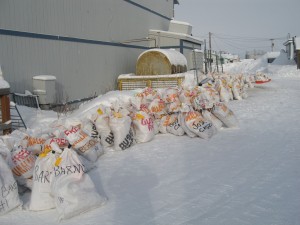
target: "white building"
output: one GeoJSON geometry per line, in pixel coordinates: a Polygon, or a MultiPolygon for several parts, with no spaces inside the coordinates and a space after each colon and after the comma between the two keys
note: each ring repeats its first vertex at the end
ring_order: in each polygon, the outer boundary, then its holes
{"type": "Polygon", "coordinates": [[[164,1],[158,0],[105,0],[101,1],[85,0],[41,0],[37,1],[31,0],[0,0],[0,63],[5,79],[10,83],[12,92],[22,93],[26,90],[32,91],[32,77],[38,75],[54,75],[56,79],[56,101],[61,102],[90,96],[95,94],[100,94],[116,88],[116,79],[119,74],[135,72],[135,66],[138,56],[150,47],[173,48],[181,52],[190,60],[190,52],[195,49],[201,49],[201,41],[191,36],[191,26],[187,32],[180,28],[186,29],[186,23],[181,28],[175,23],[175,27],[169,22],[173,19],[174,4],[178,3],[177,0],[168,0],[164,1]],[[162,37],[168,35],[173,37],[162,37]]]}

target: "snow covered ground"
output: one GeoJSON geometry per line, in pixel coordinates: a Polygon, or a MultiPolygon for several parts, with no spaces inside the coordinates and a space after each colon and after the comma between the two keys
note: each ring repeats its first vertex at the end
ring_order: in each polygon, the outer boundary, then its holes
{"type": "MultiPolygon", "coordinates": [[[[239,129],[224,129],[209,140],[184,136],[178,137],[170,134],[156,135],[154,140],[148,143],[138,144],[123,152],[117,152],[109,151],[97,161],[97,168],[89,172],[100,194],[108,198],[107,204],[95,210],[61,222],[61,224],[84,225],[94,224],[115,225],[196,225],[200,224],[211,225],[223,224],[230,225],[291,225],[300,224],[300,119],[300,71],[296,71],[295,65],[266,65],[263,71],[268,72],[273,82],[259,85],[250,90],[248,99],[230,102],[229,106],[239,119],[239,129]]],[[[7,225],[58,224],[56,211],[34,212],[17,209],[0,217],[0,225],[7,225]]],[[[28,201],[29,193],[21,197],[24,202],[28,201]]],[[[235,68],[231,64],[226,70],[231,71],[235,68]]]]}

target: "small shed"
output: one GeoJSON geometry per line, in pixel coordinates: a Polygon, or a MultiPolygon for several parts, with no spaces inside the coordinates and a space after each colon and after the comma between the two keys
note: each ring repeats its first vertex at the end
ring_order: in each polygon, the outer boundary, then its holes
{"type": "Polygon", "coordinates": [[[175,50],[171,49],[150,49],[140,54],[137,60],[136,67],[136,75],[163,75],[172,74],[183,73],[187,71],[187,61],[185,56],[181,53],[175,50]]]}
{"type": "Polygon", "coordinates": [[[297,64],[297,69],[300,69],[300,37],[296,37],[294,38],[295,46],[295,52],[296,52],[295,56],[295,60],[297,64]]]}

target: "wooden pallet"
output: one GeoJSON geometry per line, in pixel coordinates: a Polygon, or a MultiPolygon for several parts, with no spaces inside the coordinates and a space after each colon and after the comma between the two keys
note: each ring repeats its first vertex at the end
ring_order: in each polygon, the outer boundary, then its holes
{"type": "Polygon", "coordinates": [[[145,76],[130,74],[126,75],[120,75],[118,79],[118,89],[121,90],[131,90],[148,87],[155,88],[164,88],[180,86],[184,79],[185,79],[185,75],[183,74],[163,75],[158,75],[154,76],[154,75],[145,76]]]}

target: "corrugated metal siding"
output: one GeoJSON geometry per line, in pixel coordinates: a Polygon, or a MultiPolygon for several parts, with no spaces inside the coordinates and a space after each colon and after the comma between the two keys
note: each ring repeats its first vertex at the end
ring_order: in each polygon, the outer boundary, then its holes
{"type": "MultiPolygon", "coordinates": [[[[135,63],[138,56],[145,49],[139,49],[61,41],[3,35],[0,34],[0,62],[5,77],[11,85],[11,90],[15,92],[22,92],[26,89],[32,91],[32,76],[42,74],[51,74],[56,76],[58,85],[57,91],[59,100],[72,100],[78,98],[86,97],[95,93],[101,93],[115,88],[117,75],[124,73],[135,72],[135,63]]],[[[8,0],[0,0],[0,29],[6,29],[41,34],[45,34],[88,39],[93,40],[112,42],[121,42],[126,40],[147,37],[149,29],[168,29],[168,20],[122,0],[108,0],[104,1],[94,0],[8,0]]],[[[135,2],[168,17],[172,16],[173,1],[152,0],[152,1],[143,0],[135,2]]]]}

